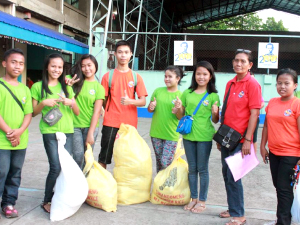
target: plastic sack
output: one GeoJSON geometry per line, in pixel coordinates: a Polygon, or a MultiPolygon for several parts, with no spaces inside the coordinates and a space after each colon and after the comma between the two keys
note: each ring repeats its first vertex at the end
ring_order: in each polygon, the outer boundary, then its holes
{"type": "Polygon", "coordinates": [[[119,131],[118,131],[114,145],[113,155],[115,164],[115,167],[113,171],[118,187],[118,203],[124,205],[135,204],[144,202],[149,201],[150,197],[150,193],[152,177],[152,166],[151,153],[150,149],[145,141],[138,133],[135,127],[129,125],[121,124],[119,131]]]}
{"type": "Polygon", "coordinates": [[[166,168],[160,171],[155,177],[151,197],[151,203],[155,204],[172,205],[184,205],[190,203],[190,191],[188,179],[188,165],[186,161],[180,157],[185,154],[184,148],[182,148],[181,143],[181,138],[178,142],[177,148],[174,157],[173,162],[166,168]]]}
{"type": "Polygon", "coordinates": [[[295,224],[300,224],[300,185],[298,184],[296,185],[294,185],[294,198],[291,210],[292,218],[292,222],[297,223],[295,224]]]}
{"type": "Polygon", "coordinates": [[[94,207],[102,209],[107,212],[116,212],[117,208],[117,184],[111,173],[102,167],[99,163],[94,160],[93,152],[91,147],[89,144],[85,153],[85,158],[86,164],[83,173],[88,175],[86,177],[88,183],[89,189],[88,196],[86,200],[86,203],[94,207]]]}
{"type": "Polygon", "coordinates": [[[51,204],[50,217],[51,221],[59,221],[69,217],[76,213],[81,206],[84,202],[88,194],[88,185],[86,180],[81,170],[71,156],[64,147],[66,141],[66,137],[64,133],[58,132],[57,131],[56,135],[58,142],[58,149],[59,159],[61,167],[61,171],[56,181],[54,196],[53,196],[51,204]]]}

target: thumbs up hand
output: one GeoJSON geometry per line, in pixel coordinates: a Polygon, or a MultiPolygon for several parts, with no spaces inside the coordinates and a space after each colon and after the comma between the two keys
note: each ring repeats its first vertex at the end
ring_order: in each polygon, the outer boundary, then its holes
{"type": "Polygon", "coordinates": [[[130,105],[131,104],[131,100],[127,94],[126,90],[124,90],[124,97],[121,97],[121,104],[124,105],[130,105]]]}
{"type": "Polygon", "coordinates": [[[154,99],[154,100],[150,102],[149,107],[151,111],[154,111],[155,108],[157,103],[156,100],[155,96],[154,99]]]}
{"type": "Polygon", "coordinates": [[[218,115],[219,107],[217,105],[218,101],[216,101],[212,106],[211,110],[213,115],[218,115]]]}
{"type": "Polygon", "coordinates": [[[172,113],[175,114],[179,111],[178,110],[182,107],[182,102],[178,97],[177,95],[176,98],[176,102],[175,100],[174,106],[172,110],[172,113]]]}

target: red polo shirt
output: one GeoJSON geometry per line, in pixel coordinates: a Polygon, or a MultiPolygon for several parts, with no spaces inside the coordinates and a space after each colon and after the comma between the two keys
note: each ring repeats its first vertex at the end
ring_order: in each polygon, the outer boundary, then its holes
{"type": "Polygon", "coordinates": [[[231,80],[227,83],[224,97],[224,101],[229,89],[231,83],[232,83],[226,109],[224,123],[237,131],[243,135],[245,131],[248,126],[249,119],[251,114],[250,111],[252,109],[260,109],[261,105],[261,88],[259,83],[248,73],[243,79],[237,82],[237,75],[231,80]]]}

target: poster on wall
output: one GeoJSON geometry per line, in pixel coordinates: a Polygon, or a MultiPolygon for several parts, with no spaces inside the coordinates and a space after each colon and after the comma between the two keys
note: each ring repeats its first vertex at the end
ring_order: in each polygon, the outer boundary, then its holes
{"type": "Polygon", "coordinates": [[[174,65],[187,66],[192,66],[193,64],[193,41],[174,41],[174,65]]]}
{"type": "Polygon", "coordinates": [[[258,68],[266,68],[277,69],[278,67],[278,57],[279,47],[279,43],[261,42],[260,41],[258,48],[258,68]]]}

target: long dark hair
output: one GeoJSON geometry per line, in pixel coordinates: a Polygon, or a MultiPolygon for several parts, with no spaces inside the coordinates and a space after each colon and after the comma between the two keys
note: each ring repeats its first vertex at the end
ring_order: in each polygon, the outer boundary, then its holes
{"type": "MultiPolygon", "coordinates": [[[[57,58],[63,59],[62,60],[64,64],[64,60],[61,54],[54,53],[47,56],[44,62],[42,77],[42,83],[41,98],[45,97],[44,96],[44,92],[46,92],[46,97],[48,93],[49,94],[51,95],[53,94],[50,90],[48,86],[49,81],[48,72],[48,66],[51,60],[57,58]]],[[[66,97],[68,98],[69,94],[66,87],[65,80],[65,72],[64,68],[62,74],[58,79],[58,80],[60,83],[63,91],[66,97]]]]}
{"type": "Polygon", "coordinates": [[[195,91],[198,87],[198,83],[196,81],[196,77],[195,79],[196,73],[196,69],[197,71],[198,67],[203,67],[207,69],[209,71],[211,78],[208,83],[207,86],[207,91],[209,94],[213,92],[214,93],[218,93],[217,89],[216,88],[215,81],[216,83],[216,78],[214,73],[214,69],[212,65],[209,62],[205,61],[199,61],[194,68],[193,74],[192,77],[191,84],[189,88],[191,91],[191,92],[195,91]]]}
{"type": "Polygon", "coordinates": [[[96,69],[95,74],[98,70],[98,63],[96,59],[93,55],[89,54],[86,54],[82,56],[71,69],[71,74],[72,78],[75,74],[77,74],[77,78],[75,79],[80,79],[78,82],[73,85],[73,89],[75,93],[75,97],[76,99],[81,90],[85,79],[84,73],[83,75],[82,70],[82,61],[86,59],[90,59],[94,64],[96,69]]]}

